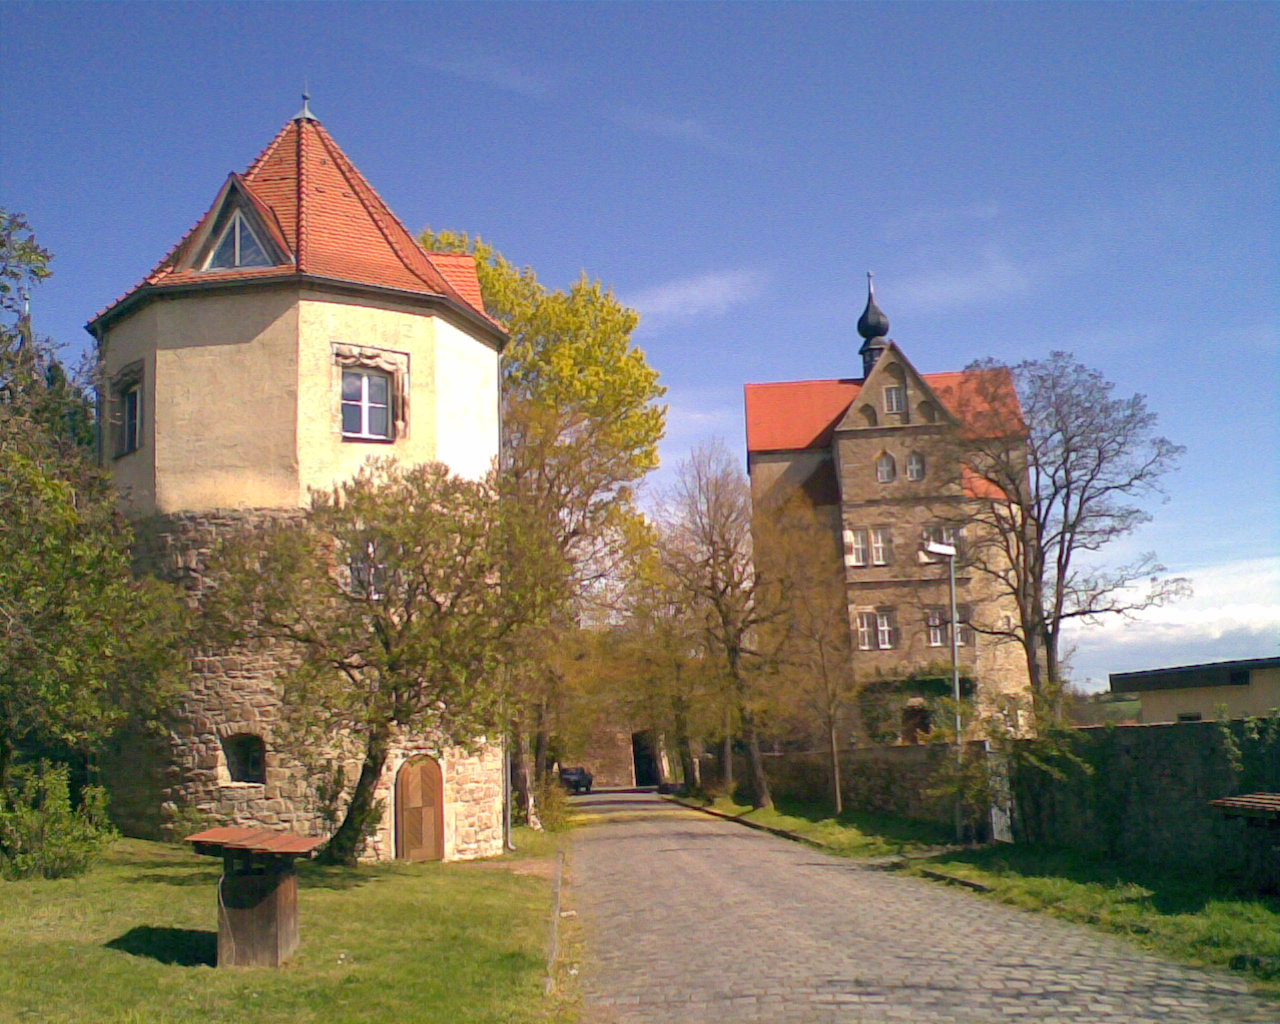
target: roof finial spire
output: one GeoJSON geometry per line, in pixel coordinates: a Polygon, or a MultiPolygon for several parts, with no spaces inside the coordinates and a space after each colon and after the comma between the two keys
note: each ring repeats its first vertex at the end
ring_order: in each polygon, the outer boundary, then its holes
{"type": "Polygon", "coordinates": [[[308,84],[304,83],[304,90],[302,94],[303,106],[297,115],[295,115],[294,120],[317,120],[309,108],[310,93],[308,84]]]}
{"type": "Polygon", "coordinates": [[[867,274],[868,284],[868,292],[867,305],[857,323],[857,329],[862,338],[867,340],[884,337],[888,334],[889,322],[887,317],[875,302],[874,287],[874,274],[868,270],[867,274]]]}

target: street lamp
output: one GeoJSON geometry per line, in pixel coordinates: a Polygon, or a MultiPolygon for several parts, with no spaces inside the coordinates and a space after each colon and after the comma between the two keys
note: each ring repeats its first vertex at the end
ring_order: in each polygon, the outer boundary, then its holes
{"type": "MultiPolygon", "coordinates": [[[[929,555],[946,558],[948,563],[950,610],[949,630],[951,645],[952,689],[954,705],[954,719],[957,761],[961,762],[963,758],[962,733],[961,698],[958,665],[958,621],[955,576],[955,563],[957,551],[956,545],[929,540],[923,546],[923,550],[929,555]]],[[[956,799],[955,822],[957,839],[963,839],[960,800],[956,799]]]]}

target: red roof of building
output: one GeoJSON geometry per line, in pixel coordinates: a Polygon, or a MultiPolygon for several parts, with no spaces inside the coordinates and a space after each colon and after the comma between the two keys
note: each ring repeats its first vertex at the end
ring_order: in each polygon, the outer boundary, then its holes
{"type": "Polygon", "coordinates": [[[277,266],[208,271],[193,267],[193,247],[203,244],[228,186],[210,209],[142,282],[96,317],[95,323],[143,292],[172,287],[290,277],[303,275],[441,297],[495,324],[484,309],[473,256],[461,253],[429,253],[423,249],[318,121],[304,115],[289,121],[242,176],[231,176],[253,204],[275,241],[291,259],[277,266]]]}
{"type": "MultiPolygon", "coordinates": [[[[774,383],[746,384],[745,389],[747,446],[749,453],[827,448],[831,443],[835,429],[861,390],[862,379],[837,379],[774,383]]],[[[923,379],[953,415],[984,433],[989,433],[993,398],[1009,399],[1009,405],[999,402],[1008,415],[1019,415],[1011,379],[1006,370],[980,370],[924,374],[923,379]]]]}

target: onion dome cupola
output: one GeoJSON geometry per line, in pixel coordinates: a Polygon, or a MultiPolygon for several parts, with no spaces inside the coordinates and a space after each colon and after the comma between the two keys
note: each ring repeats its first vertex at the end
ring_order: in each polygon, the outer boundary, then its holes
{"type": "Polygon", "coordinates": [[[868,293],[867,304],[857,323],[857,331],[864,340],[859,350],[863,363],[863,377],[868,376],[887,345],[887,336],[889,329],[889,320],[875,302],[873,273],[868,272],[868,293]]]}

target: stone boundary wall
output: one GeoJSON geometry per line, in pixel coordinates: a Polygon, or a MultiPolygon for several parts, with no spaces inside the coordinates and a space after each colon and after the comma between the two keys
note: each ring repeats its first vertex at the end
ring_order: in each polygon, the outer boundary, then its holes
{"type": "MultiPolygon", "coordinates": [[[[935,778],[942,761],[951,754],[952,748],[944,743],[894,746],[866,746],[843,751],[840,756],[844,806],[851,810],[894,815],[910,819],[948,824],[953,821],[953,804],[949,798],[930,795],[930,790],[936,785],[935,778]]],[[[830,759],[826,753],[811,752],[766,757],[765,764],[774,795],[823,804],[831,804],[830,759]]]]}
{"type": "MultiPolygon", "coordinates": [[[[1225,816],[1208,805],[1212,799],[1249,792],[1280,792],[1280,718],[1264,720],[1091,727],[1075,730],[1074,758],[1052,759],[1060,778],[1035,766],[1024,754],[1034,753],[1034,741],[1019,741],[1011,765],[1015,840],[1070,848],[1092,855],[1184,868],[1280,878],[1280,833],[1225,816]]],[[[845,806],[918,820],[947,823],[953,811],[949,799],[930,796],[938,769],[953,750],[946,743],[913,746],[868,747],[846,752],[843,766],[845,806]]],[[[775,794],[827,803],[829,799],[827,757],[817,753],[788,755],[766,759],[775,794]]]]}
{"type": "Polygon", "coordinates": [[[1076,755],[1093,771],[1062,761],[1060,780],[1021,761],[1012,776],[1015,810],[1015,837],[1022,841],[1064,846],[1099,855],[1193,869],[1248,870],[1277,834],[1225,816],[1208,805],[1214,798],[1256,791],[1280,792],[1280,721],[1273,720],[1259,732],[1254,724],[1242,721],[1093,727],[1077,730],[1076,755]]]}

